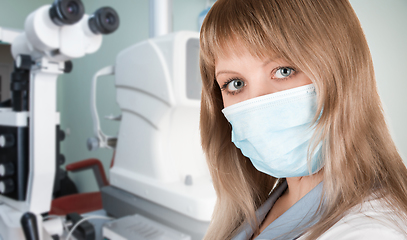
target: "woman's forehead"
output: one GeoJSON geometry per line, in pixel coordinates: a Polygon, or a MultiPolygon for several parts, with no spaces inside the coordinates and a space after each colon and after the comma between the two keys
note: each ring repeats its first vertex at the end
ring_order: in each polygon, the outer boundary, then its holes
{"type": "Polygon", "coordinates": [[[234,44],[220,50],[214,51],[214,63],[215,67],[220,61],[228,61],[233,60],[235,61],[241,58],[249,57],[262,62],[265,62],[281,58],[281,56],[277,54],[270,50],[266,51],[255,51],[258,49],[249,48],[242,44],[241,45],[237,44],[234,44]]]}
{"type": "Polygon", "coordinates": [[[277,58],[278,56],[270,49],[264,48],[257,46],[251,46],[242,42],[232,41],[226,42],[226,41],[222,43],[224,44],[218,44],[216,48],[212,50],[215,61],[219,59],[236,58],[238,58],[244,56],[250,55],[255,58],[262,59],[273,58],[277,58]]]}

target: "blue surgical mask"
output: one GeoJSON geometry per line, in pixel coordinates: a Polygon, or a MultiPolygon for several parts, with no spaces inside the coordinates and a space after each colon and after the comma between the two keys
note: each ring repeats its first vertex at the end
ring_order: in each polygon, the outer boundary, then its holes
{"type": "Polygon", "coordinates": [[[260,171],[277,178],[295,177],[306,176],[315,173],[321,169],[323,165],[321,154],[321,142],[316,146],[308,164],[308,154],[311,138],[315,130],[315,126],[313,122],[317,109],[317,98],[315,88],[312,83],[308,85],[287,90],[250,99],[227,107],[222,110],[223,113],[232,126],[232,140],[236,147],[240,149],[244,156],[248,157],[256,168],[260,171]]]}

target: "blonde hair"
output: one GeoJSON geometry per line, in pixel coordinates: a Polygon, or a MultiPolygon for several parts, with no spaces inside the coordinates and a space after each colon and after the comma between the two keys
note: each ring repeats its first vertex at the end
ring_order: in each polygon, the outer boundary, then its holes
{"type": "Polygon", "coordinates": [[[253,56],[262,57],[273,56],[282,58],[306,74],[316,86],[319,110],[323,110],[317,125],[317,142],[323,142],[324,165],[324,196],[326,200],[318,213],[318,222],[307,231],[307,238],[315,239],[336,223],[352,207],[363,202],[369,196],[375,194],[385,199],[388,206],[396,209],[401,217],[407,217],[407,170],[392,140],[385,122],[380,100],[377,91],[371,55],[358,19],[349,2],[344,0],[217,0],[204,21],[200,38],[200,66],[203,85],[202,93],[200,126],[202,143],[218,198],[212,220],[205,239],[231,239],[243,222],[248,221],[256,232],[258,228],[254,212],[266,199],[279,180],[255,170],[249,159],[244,157],[231,141],[231,127],[221,112],[223,104],[220,88],[215,79],[215,62],[217,58],[233,54],[239,54],[238,49],[244,46],[253,56]]]}

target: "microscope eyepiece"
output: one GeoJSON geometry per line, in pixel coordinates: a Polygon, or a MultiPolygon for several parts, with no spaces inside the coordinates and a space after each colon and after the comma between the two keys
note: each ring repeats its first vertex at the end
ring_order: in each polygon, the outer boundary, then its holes
{"type": "Polygon", "coordinates": [[[79,6],[76,2],[72,1],[68,3],[66,7],[66,11],[70,14],[77,15],[79,12],[79,6]]]}
{"type": "Polygon", "coordinates": [[[76,23],[83,17],[84,13],[84,8],[83,3],[79,0],[55,0],[52,5],[49,11],[50,17],[53,22],[57,25],[59,26],[66,25],[71,25],[76,23]]]}
{"type": "Polygon", "coordinates": [[[120,22],[119,17],[117,13],[113,8],[109,7],[101,7],[103,8],[98,9],[89,19],[88,23],[90,28],[93,33],[98,34],[109,34],[115,31],[119,26],[120,22]]]}

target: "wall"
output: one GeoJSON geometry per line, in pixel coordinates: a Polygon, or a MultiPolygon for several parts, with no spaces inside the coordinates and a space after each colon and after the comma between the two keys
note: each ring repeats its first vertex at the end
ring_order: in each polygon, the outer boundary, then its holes
{"type": "MultiPolygon", "coordinates": [[[[407,21],[407,0],[388,0],[384,5],[382,0],[351,0],[351,3],[359,17],[370,47],[375,67],[379,92],[382,99],[392,136],[403,158],[407,163],[407,106],[407,96],[404,92],[407,87],[407,81],[403,70],[407,67],[407,29],[405,25],[407,21]]],[[[115,55],[122,49],[147,38],[148,34],[148,0],[138,1],[124,0],[113,2],[104,0],[104,1],[91,1],[85,2],[86,9],[95,9],[100,6],[107,5],[114,7],[119,12],[122,24],[119,30],[110,36],[106,37],[102,47],[96,54],[75,61],[75,70],[72,74],[64,76],[63,87],[60,91],[63,95],[63,127],[71,129],[71,134],[63,145],[63,150],[69,162],[88,157],[97,157],[102,159],[107,170],[112,154],[112,150],[100,150],[93,152],[88,152],[85,147],[86,138],[92,135],[92,127],[89,110],[89,94],[91,76],[99,68],[112,63],[115,55]]],[[[173,15],[174,31],[183,30],[189,30],[198,31],[197,20],[199,13],[205,6],[206,0],[173,0],[173,15]]],[[[106,81],[102,81],[98,89],[98,107],[101,117],[112,113],[120,114],[115,102],[115,95],[113,85],[113,80],[106,77],[106,81]]],[[[85,192],[96,187],[92,177],[86,173],[74,177],[77,182],[81,182],[80,189],[85,192]]],[[[102,120],[102,128],[112,135],[116,134],[119,123],[102,120]]]]}
{"type": "Polygon", "coordinates": [[[23,27],[26,16],[34,10],[45,4],[50,4],[51,0],[11,0],[13,1],[7,0],[0,0],[0,26],[10,28],[23,29],[23,27]]]}
{"type": "MultiPolygon", "coordinates": [[[[58,77],[58,110],[61,114],[61,128],[67,132],[66,140],[61,144],[61,152],[66,156],[66,164],[83,159],[96,157],[102,161],[107,171],[112,155],[112,150],[101,149],[90,153],[86,147],[86,139],[93,135],[89,98],[91,79],[94,73],[99,69],[108,65],[114,64],[115,56],[123,49],[148,38],[148,20],[149,0],[126,0],[114,1],[101,0],[97,1],[83,0],[86,14],[91,14],[101,6],[111,6],[117,11],[120,17],[121,25],[115,33],[104,37],[102,46],[98,52],[80,59],[73,60],[74,67],[72,73],[58,77]]],[[[23,29],[26,16],[39,7],[46,4],[51,4],[53,0],[0,0],[0,26],[10,28],[23,29]]],[[[197,22],[198,13],[205,7],[206,0],[173,0],[173,25],[174,31],[183,30],[198,31],[197,22]]],[[[116,104],[113,77],[107,77],[100,82],[98,89],[98,108],[101,117],[112,114],[119,115],[120,111],[116,104]]],[[[80,191],[87,191],[96,190],[96,183],[90,171],[82,173],[76,173],[70,175],[78,185],[80,191]]],[[[101,119],[102,128],[108,135],[116,135],[119,123],[101,119]]]]}
{"type": "Polygon", "coordinates": [[[0,44],[0,102],[10,99],[11,95],[10,88],[10,80],[14,65],[14,60],[12,56],[11,55],[10,45],[8,44],[0,44]]]}
{"type": "MultiPolygon", "coordinates": [[[[17,29],[23,29],[24,22],[27,15],[35,9],[49,2],[46,0],[36,0],[32,1],[22,0],[15,0],[11,1],[5,0],[0,0],[0,27],[12,28],[17,29]]],[[[10,75],[13,69],[11,54],[9,50],[10,46],[6,45],[0,45],[0,76],[1,82],[0,97],[0,101],[7,100],[10,96],[10,92],[8,87],[10,79],[10,75]],[[5,54],[4,51],[9,51],[5,54]]]]}
{"type": "Polygon", "coordinates": [[[350,0],[359,18],[365,33],[371,52],[375,68],[379,93],[381,97],[384,109],[393,138],[406,164],[407,162],[407,96],[406,92],[407,86],[407,77],[404,71],[407,67],[407,30],[406,26],[407,20],[407,1],[403,0],[390,0],[386,1],[378,0],[350,0]]]}
{"type": "MultiPolygon", "coordinates": [[[[89,94],[91,75],[101,67],[113,63],[114,57],[121,49],[145,39],[148,37],[148,1],[123,0],[114,2],[103,0],[105,1],[85,1],[85,8],[92,10],[100,6],[108,5],[113,7],[119,12],[122,24],[119,30],[110,36],[106,36],[102,48],[95,54],[75,61],[75,70],[72,74],[64,76],[63,87],[60,91],[63,95],[63,127],[71,129],[71,134],[63,145],[63,150],[69,162],[88,157],[97,157],[104,161],[106,170],[109,166],[112,150],[100,150],[93,152],[87,152],[85,144],[86,138],[92,135],[92,127],[89,110],[89,94]]],[[[407,82],[403,71],[407,65],[407,30],[402,23],[407,23],[407,0],[389,0],[384,5],[382,0],[352,0],[351,2],[360,19],[370,46],[374,62],[379,90],[393,138],[403,157],[407,162],[407,107],[402,103],[407,103],[407,95],[403,92],[407,87],[407,82]]],[[[198,31],[197,18],[199,13],[205,6],[206,0],[173,0],[173,15],[174,31],[183,30],[189,30],[198,31]]],[[[98,107],[101,117],[112,113],[120,114],[115,102],[115,95],[113,85],[113,80],[106,77],[106,81],[102,81],[98,89],[98,107]]],[[[95,183],[91,182],[92,178],[85,174],[74,176],[77,182],[81,182],[80,189],[86,191],[95,188],[95,183]]],[[[119,123],[102,120],[102,128],[112,135],[116,134],[119,123]]]]}
{"type": "MultiPolygon", "coordinates": [[[[102,47],[94,54],[73,61],[74,69],[72,73],[63,76],[59,84],[59,105],[61,113],[61,126],[70,133],[62,144],[62,151],[65,155],[68,163],[91,157],[99,158],[103,163],[106,170],[109,169],[113,151],[108,149],[101,149],[89,152],[86,147],[87,138],[93,136],[93,125],[90,112],[90,96],[91,78],[98,69],[108,65],[114,64],[116,55],[122,50],[149,37],[149,27],[148,22],[149,0],[124,0],[116,1],[100,0],[98,1],[84,1],[86,12],[90,13],[103,6],[112,6],[118,13],[121,21],[119,29],[110,35],[104,36],[102,47]]],[[[97,90],[98,99],[97,104],[102,128],[105,133],[112,136],[117,134],[119,123],[102,119],[107,115],[119,115],[120,111],[116,103],[113,77],[103,77],[99,82],[97,90]]],[[[185,30],[198,31],[197,20],[200,11],[204,9],[206,0],[173,0],[173,31],[185,30]]],[[[90,171],[70,175],[78,185],[79,191],[89,191],[97,189],[96,183],[90,171]]]]}
{"type": "MultiPolygon", "coordinates": [[[[110,6],[116,9],[120,16],[121,24],[119,30],[112,34],[105,36],[100,50],[94,54],[73,61],[74,67],[72,73],[60,77],[58,83],[58,109],[61,113],[61,128],[67,131],[67,138],[62,144],[62,152],[66,157],[67,163],[75,162],[82,159],[94,157],[101,159],[107,171],[113,152],[105,149],[89,152],[86,148],[86,139],[93,135],[90,108],[89,95],[92,75],[100,68],[114,63],[115,57],[122,49],[148,38],[148,0],[122,0],[118,1],[98,0],[83,0],[85,7],[86,13],[90,14],[100,7],[105,6],[110,6]]],[[[375,66],[379,91],[384,104],[384,108],[393,138],[406,162],[407,160],[407,108],[407,96],[404,92],[407,87],[407,83],[404,70],[407,66],[407,29],[405,25],[407,21],[407,0],[350,0],[360,19],[370,46],[375,66]]],[[[52,0],[0,0],[0,26],[17,28],[22,29],[25,17],[33,10],[45,4],[50,4],[52,0]]],[[[198,31],[197,18],[200,11],[204,9],[207,0],[173,0],[173,15],[174,31],[183,30],[198,31]]],[[[100,117],[112,114],[116,115],[120,113],[115,100],[113,77],[104,77],[100,82],[98,89],[98,108],[100,117]]],[[[97,189],[94,179],[90,172],[70,174],[81,191],[92,191],[97,189]]],[[[102,128],[108,135],[116,135],[119,123],[101,119],[102,128]]]]}

